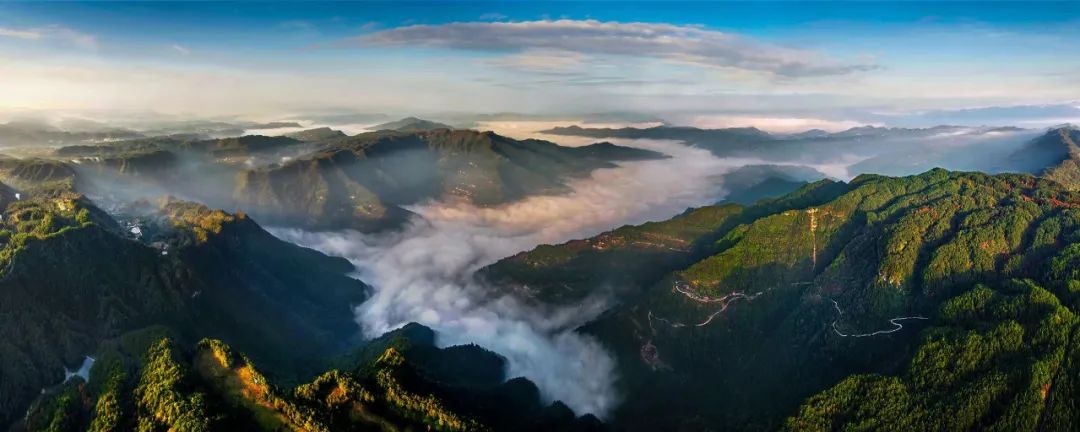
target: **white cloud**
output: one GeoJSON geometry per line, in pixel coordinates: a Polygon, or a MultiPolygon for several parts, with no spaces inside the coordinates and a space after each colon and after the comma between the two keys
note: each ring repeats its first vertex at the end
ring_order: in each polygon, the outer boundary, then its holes
{"type": "Polygon", "coordinates": [[[191,53],[190,49],[178,44],[171,44],[170,48],[180,54],[185,55],[190,55],[191,53]]]}
{"type": "Polygon", "coordinates": [[[5,37],[33,41],[56,41],[77,46],[82,48],[93,49],[97,49],[97,41],[94,36],[74,30],[69,28],[56,25],[31,28],[18,28],[0,27],[0,37],[5,37]]]}
{"type": "Polygon", "coordinates": [[[508,67],[516,69],[546,72],[553,72],[568,71],[580,65],[586,60],[586,56],[578,52],[555,50],[540,49],[536,50],[528,50],[508,56],[501,57],[492,61],[495,65],[508,67]]]}
{"type": "Polygon", "coordinates": [[[41,38],[41,33],[31,30],[24,30],[0,27],[0,37],[9,37],[28,40],[37,40],[41,38]]]}
{"type": "Polygon", "coordinates": [[[784,77],[795,77],[840,75],[875,69],[877,65],[837,61],[815,51],[782,47],[696,26],[633,22],[629,23],[561,19],[518,22],[460,22],[437,25],[414,25],[389,29],[355,37],[347,41],[345,45],[376,46],[411,46],[497,52],[515,52],[532,50],[570,52],[586,55],[613,55],[664,59],[708,66],[767,73],[784,77]]]}

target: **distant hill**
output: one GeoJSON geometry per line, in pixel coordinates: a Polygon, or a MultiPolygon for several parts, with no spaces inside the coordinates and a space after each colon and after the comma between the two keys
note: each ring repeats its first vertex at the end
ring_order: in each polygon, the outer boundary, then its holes
{"type": "Polygon", "coordinates": [[[751,127],[741,128],[709,129],[701,129],[693,127],[675,126],[659,126],[648,128],[636,128],[628,127],[615,129],[611,128],[584,128],[575,125],[566,127],[557,127],[540,132],[545,134],[558,135],[580,136],[596,138],[657,139],[672,139],[692,141],[699,141],[719,138],[728,139],[734,142],[756,142],[775,139],[772,135],[759,129],[751,127]]]}
{"type": "Polygon", "coordinates": [[[302,144],[303,140],[285,136],[246,135],[238,137],[207,139],[194,139],[190,137],[157,137],[119,141],[110,143],[93,145],[78,145],[61,147],[52,152],[59,157],[117,157],[132,156],[147,152],[166,151],[174,153],[191,153],[196,156],[205,156],[218,159],[245,157],[276,152],[288,147],[302,144]]]}
{"type": "Polygon", "coordinates": [[[369,128],[376,131],[389,130],[401,132],[420,132],[431,131],[441,129],[454,129],[451,126],[440,123],[412,117],[408,117],[403,119],[391,122],[380,124],[369,128]]]}
{"type": "Polygon", "coordinates": [[[1073,126],[1063,126],[1049,131],[1029,143],[1012,155],[1011,159],[1021,169],[1028,172],[1039,174],[1074,189],[1080,188],[1080,130],[1073,126]]]}
{"type": "Polygon", "coordinates": [[[119,128],[81,132],[68,132],[39,122],[10,122],[6,124],[0,124],[0,147],[39,146],[53,146],[84,143],[102,142],[111,140],[139,138],[143,136],[140,132],[119,128]]]}
{"type": "Polygon", "coordinates": [[[496,205],[534,194],[562,192],[566,190],[565,181],[588,173],[597,168],[614,166],[613,162],[665,157],[658,153],[604,143],[573,148],[537,140],[518,141],[489,132],[440,129],[428,132],[373,132],[340,140],[312,154],[276,166],[240,172],[233,196],[236,207],[245,209],[264,220],[321,229],[351,228],[371,231],[399,225],[409,214],[400,207],[431,198],[460,200],[478,205],[496,205]]]}
{"type": "Polygon", "coordinates": [[[157,137],[95,145],[64,146],[54,151],[55,156],[71,163],[47,161],[72,173],[78,172],[83,191],[104,196],[131,193],[143,196],[165,193],[183,194],[221,208],[242,209],[267,222],[317,229],[351,228],[372,232],[400,225],[410,214],[401,207],[432,198],[464,201],[478,205],[496,205],[536,194],[565,192],[567,180],[586,175],[595,169],[614,166],[614,162],[666,157],[660,153],[603,143],[579,147],[562,147],[546,141],[532,140],[517,141],[488,132],[443,129],[427,132],[373,132],[350,137],[328,129],[311,131],[306,136],[320,141],[306,141],[291,137],[244,136],[209,140],[171,137],[157,137]]]}
{"type": "Polygon", "coordinates": [[[827,178],[826,175],[812,168],[797,166],[765,165],[746,165],[723,175],[723,188],[730,192],[724,197],[725,201],[746,205],[751,205],[762,199],[779,197],[795,191],[811,182],[827,178]]]}
{"type": "Polygon", "coordinates": [[[342,138],[347,136],[344,132],[326,127],[310,129],[284,135],[287,137],[302,141],[313,142],[324,141],[338,138],[342,138]]]}

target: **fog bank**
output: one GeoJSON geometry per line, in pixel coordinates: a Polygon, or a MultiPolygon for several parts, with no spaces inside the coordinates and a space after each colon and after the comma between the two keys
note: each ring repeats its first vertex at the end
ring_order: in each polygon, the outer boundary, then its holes
{"type": "Polygon", "coordinates": [[[554,196],[536,196],[497,207],[482,208],[460,203],[430,202],[409,209],[421,215],[400,233],[368,235],[355,232],[313,233],[290,229],[273,230],[279,237],[349,259],[360,269],[357,276],[374,287],[374,296],[355,311],[366,336],[375,337],[414,320],[438,331],[440,347],[473,342],[507,357],[510,377],[524,376],[536,382],[546,398],[563,401],[580,414],[591,413],[603,417],[619,402],[614,385],[616,370],[613,359],[592,339],[574,332],[575,328],[596,317],[613,300],[600,294],[570,309],[536,310],[505,294],[497,287],[483,286],[472,277],[475,271],[502,258],[547,243],[555,243],[590,236],[617,226],[667,218],[689,207],[712,204],[725,194],[718,176],[746,163],[719,159],[704,150],[668,141],[635,140],[619,142],[666,153],[670,159],[626,163],[617,168],[597,170],[590,177],[570,182],[572,193],[554,196]]]}

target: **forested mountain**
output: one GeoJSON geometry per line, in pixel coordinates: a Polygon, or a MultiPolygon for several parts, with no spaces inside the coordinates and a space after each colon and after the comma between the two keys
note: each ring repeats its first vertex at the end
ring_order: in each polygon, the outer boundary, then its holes
{"type": "Polygon", "coordinates": [[[269,431],[392,431],[411,430],[470,431],[502,430],[541,431],[555,430],[578,431],[604,430],[600,422],[590,415],[578,418],[559,402],[544,407],[535,386],[525,379],[504,380],[502,358],[475,346],[434,347],[432,331],[413,323],[368,344],[365,348],[338,361],[338,366],[290,389],[265,375],[251,359],[219,340],[205,339],[193,347],[178,343],[164,328],[151,328],[127,334],[104,345],[88,383],[77,377],[47,392],[27,413],[24,422],[28,430],[73,431],[167,430],[204,431],[234,430],[269,431]]]}
{"type": "Polygon", "coordinates": [[[340,140],[309,155],[275,166],[246,170],[238,174],[233,197],[237,205],[267,221],[319,229],[351,228],[372,231],[400,224],[409,215],[401,206],[432,198],[464,201],[479,205],[491,205],[508,202],[532,194],[563,192],[569,179],[586,175],[595,169],[614,166],[613,161],[637,160],[664,157],[658,153],[604,143],[580,147],[565,147],[539,140],[518,141],[489,132],[439,129],[431,132],[373,132],[340,140]]]}
{"type": "MultiPolygon", "coordinates": [[[[0,340],[0,424],[33,430],[624,430],[1060,430],[1077,423],[1074,354],[1080,347],[1074,328],[1080,264],[1080,200],[1069,175],[1077,150],[1075,129],[1060,127],[1032,140],[978,148],[990,155],[1014,153],[1007,163],[1040,174],[987,174],[936,169],[904,178],[865,174],[844,183],[792,161],[757,163],[771,155],[835,144],[826,154],[861,148],[882,162],[896,157],[882,152],[896,136],[932,137],[961,131],[953,128],[911,129],[860,128],[838,133],[775,136],[751,129],[725,130],[738,139],[715,144],[712,153],[763,155],[751,164],[719,172],[708,181],[729,191],[725,201],[661,220],[515,254],[478,271],[481,284],[539,310],[565,310],[606,297],[607,310],[575,331],[595,338],[617,361],[613,375],[620,400],[604,424],[590,414],[579,418],[565,405],[545,399],[532,381],[507,376],[508,359],[474,345],[437,347],[435,331],[413,323],[373,340],[362,339],[353,309],[370,294],[350,263],[271,236],[255,220],[289,228],[379,230],[399,226],[410,214],[403,207],[432,199],[484,207],[570,190],[570,182],[622,161],[670,160],[660,153],[602,142],[577,148],[442,127],[427,131],[380,131],[351,136],[329,129],[311,129],[290,137],[243,136],[234,138],[160,137],[56,148],[49,158],[0,158],[0,328],[7,337],[0,340]],[[186,199],[136,197],[178,193],[186,199]]],[[[961,133],[1016,138],[1014,132],[964,129],[961,133]]],[[[713,134],[665,127],[652,133],[713,134]]]]}
{"type": "Polygon", "coordinates": [[[340,351],[356,331],[350,306],[364,300],[367,287],[344,274],[353,269],[348,262],[278,240],[242,214],[229,214],[192,203],[170,201],[136,210],[119,221],[99,210],[84,196],[43,183],[44,188],[15,191],[4,188],[0,260],[0,326],[5,337],[0,342],[0,424],[9,424],[41,390],[64,380],[63,367],[75,365],[105,342],[141,328],[162,324],[182,338],[218,337],[234,343],[275,371],[302,375],[317,367],[315,360],[340,351]]]}
{"type": "Polygon", "coordinates": [[[1080,188],[1080,130],[1073,126],[1068,125],[1059,128],[1053,129],[1041,136],[1032,140],[1012,155],[1012,159],[1025,171],[1035,173],[1054,180],[1073,189],[1080,188]]]}
{"type": "Polygon", "coordinates": [[[597,430],[603,426],[593,416],[577,417],[564,404],[542,402],[538,388],[523,377],[508,380],[504,358],[474,346],[435,348],[433,331],[413,325],[364,344],[351,309],[366,299],[368,286],[346,275],[355,269],[347,261],[285,242],[267,233],[244,213],[229,213],[169,197],[158,202],[134,201],[106,213],[75,189],[81,175],[63,162],[29,159],[3,159],[0,177],[18,182],[19,188],[0,186],[0,331],[6,336],[0,342],[0,424],[18,429],[61,431],[99,430],[283,430],[597,430]]]}
{"type": "Polygon", "coordinates": [[[288,137],[302,141],[315,142],[347,137],[345,133],[339,130],[332,129],[328,127],[310,129],[292,133],[285,135],[288,137]]]}
{"type": "Polygon", "coordinates": [[[618,305],[585,328],[616,354],[625,402],[615,416],[614,426],[629,430],[774,429],[786,426],[791,429],[970,430],[993,427],[1005,430],[1057,430],[1076,423],[1071,352],[1079,347],[1073,335],[1080,231],[1080,196],[1052,181],[1025,175],[991,175],[933,170],[920,175],[900,178],[862,175],[848,183],[818,182],[783,198],[747,207],[729,204],[692,210],[669,221],[623,228],[586,240],[539,248],[507,259],[485,270],[484,275],[534,302],[565,302],[617,286],[618,305]]]}

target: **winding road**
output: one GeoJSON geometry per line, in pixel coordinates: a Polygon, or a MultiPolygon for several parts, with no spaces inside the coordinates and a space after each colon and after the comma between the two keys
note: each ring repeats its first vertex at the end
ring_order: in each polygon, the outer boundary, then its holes
{"type": "Polygon", "coordinates": [[[747,301],[751,301],[763,292],[758,292],[750,295],[740,292],[736,292],[717,298],[697,294],[690,292],[685,289],[686,284],[682,282],[675,282],[673,285],[674,290],[682,294],[691,300],[700,303],[722,303],[722,307],[708,316],[704,321],[694,324],[687,324],[676,322],[660,317],[653,315],[650,309],[648,315],[650,322],[654,319],[668,324],[674,328],[678,328],[690,326],[701,327],[708,325],[717,316],[722,313],[736,300],[743,299],[747,301]]]}
{"type": "Polygon", "coordinates": [[[835,333],[842,337],[868,337],[893,333],[903,329],[903,325],[898,321],[911,320],[928,320],[927,317],[918,316],[896,317],[888,320],[894,327],[893,329],[876,331],[871,333],[857,334],[845,334],[838,329],[837,324],[843,312],[836,301],[832,298],[828,299],[832,302],[838,314],[837,319],[832,322],[831,326],[835,333]]]}

